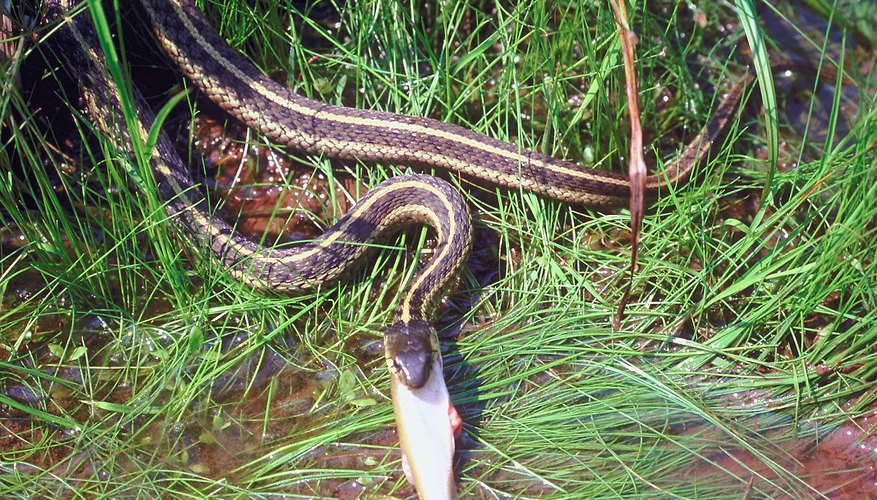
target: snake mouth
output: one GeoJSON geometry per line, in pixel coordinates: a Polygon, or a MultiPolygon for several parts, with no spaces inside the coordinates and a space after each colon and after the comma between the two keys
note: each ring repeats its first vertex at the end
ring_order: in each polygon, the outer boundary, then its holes
{"type": "Polygon", "coordinates": [[[435,330],[427,321],[413,321],[396,323],[385,330],[385,357],[392,376],[397,377],[401,383],[412,389],[418,389],[424,386],[429,379],[438,353],[438,344],[435,330]]]}

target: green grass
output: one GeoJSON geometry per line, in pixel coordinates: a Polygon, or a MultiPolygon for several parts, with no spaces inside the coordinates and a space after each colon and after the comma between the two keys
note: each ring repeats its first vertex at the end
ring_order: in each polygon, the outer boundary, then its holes
{"type": "MultiPolygon", "coordinates": [[[[770,132],[748,111],[692,182],[652,204],[646,216],[634,295],[619,333],[610,326],[626,280],[628,211],[598,211],[551,202],[529,194],[462,184],[490,246],[476,255],[499,276],[483,286],[467,271],[440,319],[450,392],[466,423],[457,481],[463,495],[575,498],[619,496],[685,497],[815,495],[807,476],[796,472],[789,457],[798,439],[816,443],[826,431],[873,408],[877,306],[874,248],[877,184],[875,81],[873,69],[827,102],[805,95],[805,130],[791,130],[782,111],[788,100],[773,84],[751,92],[780,110],[770,132]],[[720,450],[755,456],[737,467],[720,450]]],[[[57,173],[64,160],[52,145],[64,142],[4,75],[0,103],[4,147],[0,149],[0,213],[11,234],[24,233],[26,245],[2,247],[0,278],[0,496],[70,496],[337,495],[340,487],[382,494],[410,494],[398,457],[379,335],[392,311],[397,287],[416,262],[405,249],[424,244],[416,232],[384,252],[357,280],[303,297],[260,296],[235,283],[217,264],[195,254],[174,229],[153,189],[147,163],[118,156],[81,117],[74,122],[86,140],[76,174],[57,173]]],[[[208,5],[213,25],[262,69],[300,93],[330,103],[440,118],[543,152],[622,172],[627,145],[622,72],[616,29],[608,5],[528,1],[513,6],[452,1],[421,8],[418,3],[352,2],[340,11],[339,26],[321,24],[319,13],[335,4],[316,2],[303,11],[283,2],[253,10],[235,1],[208,5]]],[[[770,78],[771,41],[743,1],[694,14],[681,4],[632,9],[645,137],[665,161],[706,122],[717,100],[710,87],[726,87],[746,72],[735,46],[747,42],[759,56],[753,66],[762,84],[770,78]],[[734,33],[720,33],[719,25],[748,18],[734,33]]],[[[809,31],[811,56],[823,64],[862,64],[862,53],[820,41],[823,34],[809,31]]],[[[372,168],[350,162],[342,167],[369,186],[404,169],[390,164],[372,168]]],[[[114,77],[127,82],[124,62],[140,58],[121,49],[114,77]]],[[[52,57],[40,43],[24,54],[29,58],[52,57]]],[[[314,168],[331,176],[329,161],[311,157],[314,168]]],[[[63,114],[76,113],[76,96],[69,95],[63,114]]],[[[49,70],[37,79],[50,88],[55,78],[49,70]]]]}

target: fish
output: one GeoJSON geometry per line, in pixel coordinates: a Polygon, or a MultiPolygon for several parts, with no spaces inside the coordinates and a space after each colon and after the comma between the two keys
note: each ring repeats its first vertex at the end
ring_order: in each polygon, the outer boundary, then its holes
{"type": "Polygon", "coordinates": [[[408,387],[395,375],[391,375],[391,395],[402,454],[403,469],[408,480],[415,488],[422,500],[440,500],[457,499],[457,494],[453,471],[453,461],[455,450],[455,439],[462,427],[462,422],[450,399],[442,369],[443,364],[441,356],[436,354],[428,380],[422,387],[415,389],[408,387]]]}

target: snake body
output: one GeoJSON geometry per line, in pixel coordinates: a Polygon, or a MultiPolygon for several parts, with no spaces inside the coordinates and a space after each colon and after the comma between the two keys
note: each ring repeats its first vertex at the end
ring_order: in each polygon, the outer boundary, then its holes
{"type": "MultiPolygon", "coordinates": [[[[461,127],[430,119],[328,105],[302,97],[267,78],[217,36],[197,8],[183,0],[141,0],[160,44],[182,73],[223,109],[277,143],[307,154],[450,170],[478,180],[575,204],[616,205],[628,200],[630,182],[619,174],[583,168],[573,163],[526,150],[461,127]]],[[[386,357],[392,372],[413,389],[425,385],[438,350],[430,320],[431,311],[438,297],[466,260],[471,244],[471,221],[464,199],[449,183],[427,175],[405,175],[386,181],[374,188],[318,239],[280,248],[267,248],[237,234],[232,226],[211,215],[188,170],[165,135],[161,133],[149,159],[159,192],[167,204],[167,210],[189,237],[205,247],[236,278],[254,289],[298,293],[332,284],[356,271],[373,249],[373,243],[384,240],[401,227],[422,223],[433,228],[438,242],[432,259],[405,286],[392,324],[385,332],[386,357]]],[[[87,16],[69,14],[75,0],[51,0],[47,3],[50,14],[67,24],[58,36],[72,38],[61,49],[80,81],[87,108],[104,134],[112,138],[120,151],[132,151],[136,143],[129,135],[136,132],[143,143],[155,118],[135,89],[136,123],[122,124],[120,91],[106,71],[105,58],[87,16]]],[[[646,191],[652,193],[687,176],[717,138],[732,115],[744,86],[738,83],[718,106],[713,118],[663,173],[646,177],[646,191]]]]}

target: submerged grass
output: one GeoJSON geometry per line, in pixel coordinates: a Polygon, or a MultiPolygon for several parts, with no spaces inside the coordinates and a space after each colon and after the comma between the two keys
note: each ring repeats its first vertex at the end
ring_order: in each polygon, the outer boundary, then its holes
{"type": "MultiPolygon", "coordinates": [[[[645,219],[635,292],[620,332],[612,332],[610,321],[623,291],[628,256],[626,211],[601,213],[520,193],[460,183],[493,247],[480,250],[442,317],[446,379],[466,425],[457,470],[463,495],[618,496],[816,495],[818,486],[795,470],[793,448],[817,439],[824,430],[872,410],[877,276],[873,248],[877,190],[875,77],[866,73],[858,90],[836,81],[831,104],[812,101],[803,133],[779,122],[778,137],[770,139],[754,113],[746,112],[693,181],[656,201],[645,219]],[[827,109],[828,127],[817,127],[820,105],[827,109]],[[809,134],[820,136],[821,148],[811,150],[809,134]]],[[[151,187],[147,163],[121,157],[97,139],[70,94],[55,118],[33,110],[38,88],[56,88],[54,64],[28,88],[17,89],[3,76],[0,205],[7,230],[24,234],[24,245],[3,245],[0,380],[0,495],[336,495],[366,492],[409,494],[396,451],[387,376],[378,342],[399,284],[414,267],[403,248],[420,248],[426,237],[413,232],[382,253],[358,280],[304,297],[265,297],[247,290],[181,240],[151,187]],[[41,126],[48,119],[63,124],[72,113],[68,135],[84,137],[81,157],[65,158],[55,146],[65,142],[64,127],[41,126]]],[[[618,169],[626,147],[623,75],[614,20],[607,6],[532,0],[509,5],[452,1],[430,6],[392,2],[351,2],[337,13],[334,3],[257,5],[217,1],[206,6],[215,26],[262,69],[298,92],[327,102],[438,118],[591,166],[618,169]]],[[[734,52],[745,36],[723,26],[740,16],[756,53],[771,45],[746,1],[735,10],[692,10],[675,3],[630,12],[636,32],[643,122],[658,158],[669,158],[708,120],[719,90],[745,73],[746,58],[734,52]]],[[[403,168],[350,163],[342,167],[370,186],[403,168]]],[[[115,79],[129,82],[123,60],[137,61],[123,50],[113,64],[115,79]]],[[[48,42],[29,47],[25,58],[53,57],[48,42]]],[[[824,45],[813,58],[835,64],[837,54],[824,45]]],[[[304,159],[326,176],[334,172],[326,160],[304,159]]],[[[755,71],[770,74],[765,50],[755,71]]],[[[110,42],[111,24],[101,20],[104,42],[110,42]]],[[[93,2],[80,15],[102,12],[93,2]]]]}

